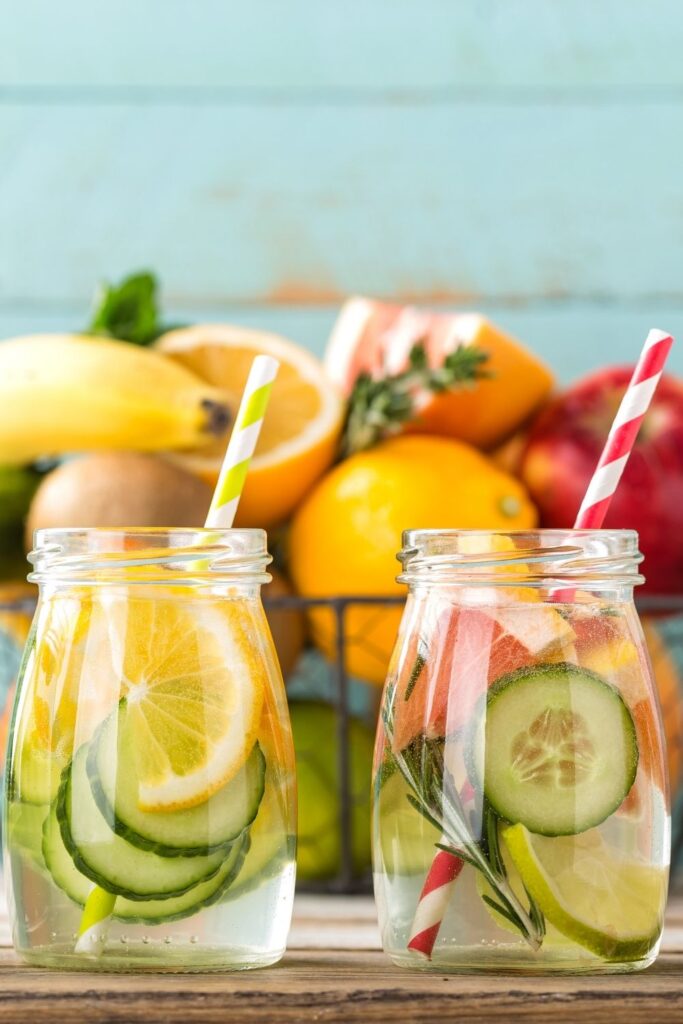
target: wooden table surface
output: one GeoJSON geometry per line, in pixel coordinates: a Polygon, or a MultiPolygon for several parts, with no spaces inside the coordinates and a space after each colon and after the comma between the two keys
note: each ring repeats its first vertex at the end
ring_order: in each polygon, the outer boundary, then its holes
{"type": "Polygon", "coordinates": [[[650,970],[634,975],[555,977],[421,974],[397,969],[381,954],[372,900],[365,898],[308,897],[298,898],[288,954],[277,967],[238,974],[177,975],[165,974],[122,975],[54,972],[23,966],[9,947],[0,948],[0,1022],[39,1024],[43,1022],[178,1022],[228,1022],[232,1024],[292,1024],[296,1022],[429,1022],[460,1021],[485,1022],[508,1021],[631,1024],[683,1021],[683,900],[671,905],[662,955],[650,970]]]}

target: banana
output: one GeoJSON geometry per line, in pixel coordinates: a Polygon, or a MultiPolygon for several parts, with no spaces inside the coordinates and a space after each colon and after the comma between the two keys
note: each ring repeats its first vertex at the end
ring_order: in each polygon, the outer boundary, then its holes
{"type": "Polygon", "coordinates": [[[196,448],[225,432],[231,419],[226,394],[206,384],[190,371],[154,351],[124,342],[80,335],[56,334],[19,337],[0,343],[0,464],[25,464],[43,456],[102,449],[129,449],[145,451],[196,448]]]}

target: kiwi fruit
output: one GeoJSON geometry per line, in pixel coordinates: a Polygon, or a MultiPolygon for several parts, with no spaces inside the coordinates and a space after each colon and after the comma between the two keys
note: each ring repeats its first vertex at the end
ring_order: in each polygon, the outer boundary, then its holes
{"type": "Polygon", "coordinates": [[[124,452],[103,452],[76,458],[63,463],[44,477],[31,502],[26,523],[25,544],[30,549],[34,531],[38,529],[76,527],[178,527],[203,525],[211,502],[212,490],[208,484],[170,461],[157,456],[124,452]]]}

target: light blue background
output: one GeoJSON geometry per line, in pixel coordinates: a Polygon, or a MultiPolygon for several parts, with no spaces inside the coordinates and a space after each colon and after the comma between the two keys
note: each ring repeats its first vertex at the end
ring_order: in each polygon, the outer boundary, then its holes
{"type": "MultiPolygon", "coordinates": [[[[565,381],[603,362],[631,360],[651,325],[683,334],[683,10],[676,0],[320,0],[117,0],[0,0],[0,335],[82,326],[95,281],[151,266],[164,282],[166,306],[173,318],[231,319],[280,331],[321,353],[337,306],[351,292],[485,310],[548,358],[565,381]]],[[[683,339],[671,363],[683,373],[683,339]]]]}

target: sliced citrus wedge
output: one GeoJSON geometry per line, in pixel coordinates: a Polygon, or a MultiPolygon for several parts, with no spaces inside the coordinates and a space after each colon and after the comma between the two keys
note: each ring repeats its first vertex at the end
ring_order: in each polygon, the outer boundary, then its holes
{"type": "Polygon", "coordinates": [[[30,706],[30,713],[20,716],[17,723],[17,752],[14,775],[22,800],[37,804],[49,802],[56,794],[62,769],[68,762],[75,747],[90,739],[98,725],[115,705],[118,695],[118,684],[106,655],[106,623],[100,604],[82,589],[74,588],[68,595],[57,593],[43,598],[34,624],[34,635],[27,649],[23,687],[24,699],[30,706]]]}
{"type": "MultiPolygon", "coordinates": [[[[254,355],[265,352],[279,360],[280,366],[238,511],[237,525],[268,527],[287,518],[315,481],[333,461],[343,417],[343,404],[335,386],[328,379],[320,362],[304,349],[277,335],[230,325],[205,324],[166,333],[156,344],[168,356],[232,396],[232,405],[236,411],[254,355]]],[[[225,449],[224,438],[195,451],[171,457],[215,486],[225,449]]]]}
{"type": "Polygon", "coordinates": [[[240,623],[240,602],[232,601],[222,606],[204,601],[191,602],[171,599],[152,601],[130,597],[118,610],[126,617],[122,628],[116,630],[121,659],[123,711],[133,746],[140,810],[165,811],[199,805],[237,773],[253,748],[262,711],[265,685],[264,669],[259,659],[253,654],[240,623]]]}
{"type": "Polygon", "coordinates": [[[664,870],[638,860],[626,858],[609,846],[595,829],[579,835],[549,838],[530,833],[523,825],[519,824],[502,829],[502,837],[524,885],[550,923],[567,938],[605,959],[615,961],[630,961],[645,958],[655,945],[661,931],[666,895],[666,874],[664,870]]]}

